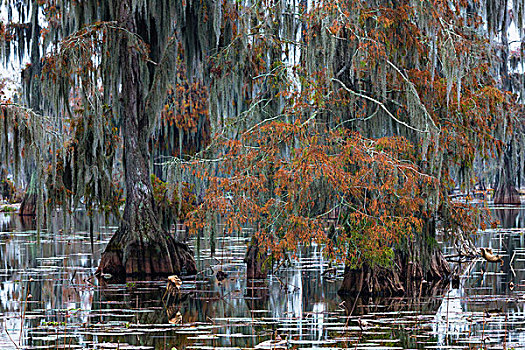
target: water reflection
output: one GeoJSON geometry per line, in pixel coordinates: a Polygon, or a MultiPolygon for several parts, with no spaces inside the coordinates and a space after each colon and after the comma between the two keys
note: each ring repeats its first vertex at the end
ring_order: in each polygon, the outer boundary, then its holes
{"type": "Polygon", "coordinates": [[[463,303],[464,297],[461,289],[451,289],[443,296],[443,301],[436,314],[433,325],[433,332],[438,336],[438,342],[442,345],[446,343],[446,337],[451,336],[457,339],[461,337],[464,334],[468,332],[470,320],[465,312],[463,303]]]}
{"type": "Polygon", "coordinates": [[[461,279],[459,289],[451,289],[445,296],[435,318],[434,331],[438,336],[438,344],[444,346],[455,344],[466,346],[481,345],[488,348],[509,348],[521,349],[525,348],[525,331],[521,325],[525,323],[525,316],[523,311],[525,300],[524,296],[525,286],[525,249],[523,232],[525,212],[523,208],[507,207],[493,208],[493,216],[501,222],[501,228],[487,230],[478,236],[475,243],[477,247],[491,248],[495,254],[501,255],[504,261],[503,266],[498,263],[489,263],[480,257],[473,262],[467,269],[461,279]]]}
{"type": "Polygon", "coordinates": [[[494,208],[492,211],[494,216],[499,222],[501,227],[505,229],[508,228],[521,228],[525,227],[524,222],[525,218],[524,213],[524,209],[520,209],[515,207],[510,207],[506,208],[494,208]]]}
{"type": "Polygon", "coordinates": [[[523,224],[523,210],[504,209],[496,212],[504,228],[486,232],[478,237],[477,245],[491,248],[504,257],[505,264],[501,269],[498,264],[486,264],[479,258],[462,276],[459,288],[427,298],[340,299],[337,293],[343,270],[343,266],[337,266],[335,275],[322,274],[329,267],[318,247],[302,250],[294,262],[264,280],[245,282],[243,258],[249,233],[245,231],[233,237],[219,237],[213,258],[209,246],[201,240],[197,256],[201,273],[195,278],[183,280],[181,294],[176,297],[166,295],[166,281],[126,281],[120,285],[96,286],[92,276],[101,253],[115,227],[106,225],[105,220],[95,220],[93,247],[89,231],[89,223],[84,214],[79,211],[70,226],[75,228],[73,235],[62,232],[61,219],[57,219],[50,231],[38,234],[15,216],[0,213],[0,348],[123,348],[160,349],[263,348],[287,347],[292,348],[410,349],[436,348],[445,349],[478,346],[525,349],[524,313],[525,265],[525,243],[521,228],[523,224]],[[217,278],[219,270],[225,275],[217,278]]]}

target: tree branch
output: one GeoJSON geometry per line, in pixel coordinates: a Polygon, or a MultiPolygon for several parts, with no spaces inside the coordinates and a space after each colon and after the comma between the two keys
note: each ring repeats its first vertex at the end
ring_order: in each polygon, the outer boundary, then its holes
{"type": "Polygon", "coordinates": [[[428,111],[422,102],[416,89],[414,85],[402,71],[395,65],[391,62],[391,61],[387,60],[386,61],[390,66],[396,70],[403,79],[409,86],[410,90],[414,95],[416,98],[418,105],[422,110],[425,115],[435,130],[440,131],[440,128],[436,126],[435,122],[434,121],[428,112],[428,111]]]}
{"type": "Polygon", "coordinates": [[[400,124],[408,128],[417,132],[424,133],[429,133],[429,131],[427,130],[421,130],[406,123],[395,117],[386,107],[383,103],[373,98],[363,94],[354,91],[348,88],[343,82],[336,78],[332,78],[332,81],[338,82],[343,88],[345,90],[350,93],[354,95],[375,103],[384,110],[387,114],[387,115],[400,124]]]}

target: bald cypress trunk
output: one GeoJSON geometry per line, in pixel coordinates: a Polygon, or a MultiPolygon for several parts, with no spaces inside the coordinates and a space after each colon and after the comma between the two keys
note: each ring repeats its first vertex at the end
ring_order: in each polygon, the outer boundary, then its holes
{"type": "MultiPolygon", "coordinates": [[[[41,28],[38,21],[38,1],[32,0],[32,9],[31,20],[32,26],[30,59],[31,63],[22,72],[22,78],[24,85],[24,98],[28,106],[36,112],[41,113],[42,106],[41,79],[35,78],[40,76],[42,68],[39,43],[39,39],[41,34],[41,28]]],[[[37,209],[38,197],[37,188],[38,184],[37,181],[38,171],[37,166],[33,163],[29,162],[26,176],[29,185],[22,199],[21,207],[19,213],[22,215],[32,216],[37,215],[37,209]]]]}
{"type": "Polygon", "coordinates": [[[501,170],[500,170],[498,186],[497,187],[494,194],[494,204],[521,205],[520,195],[515,187],[515,183],[513,175],[512,158],[512,153],[513,145],[511,140],[508,146],[504,153],[503,166],[501,170]]]}
{"type": "Polygon", "coordinates": [[[446,287],[450,279],[451,271],[449,264],[443,257],[441,250],[435,241],[435,224],[433,219],[426,222],[422,233],[409,239],[405,242],[397,245],[394,260],[390,267],[373,266],[367,263],[358,268],[345,267],[344,278],[338,293],[342,295],[379,295],[383,296],[402,295],[429,295],[435,290],[446,287]]]}
{"type": "Polygon", "coordinates": [[[263,265],[268,255],[262,253],[259,248],[259,244],[256,239],[252,239],[252,241],[248,247],[247,251],[244,258],[244,262],[246,263],[246,277],[249,279],[263,279],[267,276],[267,272],[263,265]]]}
{"type": "Polygon", "coordinates": [[[30,180],[28,187],[25,194],[24,194],[22,202],[20,207],[19,214],[25,216],[32,216],[36,215],[37,211],[37,199],[38,197],[37,188],[36,171],[33,171],[30,180]]]}
{"type": "MultiPolygon", "coordinates": [[[[126,188],[126,202],[122,219],[119,227],[106,248],[97,271],[97,275],[108,273],[114,276],[147,274],[148,275],[158,275],[178,273],[192,274],[196,272],[196,268],[192,253],[186,244],[178,242],[161,228],[156,213],[148,163],[149,155],[148,147],[149,131],[149,120],[146,114],[143,82],[140,70],[139,54],[135,50],[130,50],[126,37],[121,37],[120,52],[121,71],[123,84],[121,93],[123,120],[124,164],[126,188]]],[[[123,27],[133,33],[137,33],[137,24],[131,10],[131,0],[121,2],[119,10],[119,21],[123,27]]]]}
{"type": "MultiPolygon", "coordinates": [[[[514,151],[513,140],[510,140],[507,145],[503,157],[503,166],[500,170],[499,177],[499,182],[494,194],[494,204],[499,204],[520,205],[521,203],[518,191],[515,189],[514,172],[512,158],[514,151]]],[[[509,46],[507,34],[508,22],[508,11],[504,10],[503,13],[501,28],[502,37],[500,70],[503,90],[512,92],[512,81],[508,72],[509,52],[509,46]]],[[[508,1],[504,1],[504,7],[506,10],[508,1]]]]}

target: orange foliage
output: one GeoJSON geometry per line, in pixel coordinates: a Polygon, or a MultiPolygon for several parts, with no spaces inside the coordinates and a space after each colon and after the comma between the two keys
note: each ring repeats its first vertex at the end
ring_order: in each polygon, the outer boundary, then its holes
{"type": "Polygon", "coordinates": [[[190,223],[194,230],[205,226],[206,211],[214,213],[222,218],[228,233],[246,226],[257,227],[255,234],[263,248],[281,258],[286,251],[294,251],[299,243],[313,243],[322,244],[326,253],[333,258],[339,256],[360,237],[365,237],[351,253],[356,255],[357,263],[362,263],[365,259],[378,261],[389,252],[393,243],[421,228],[421,220],[414,215],[423,203],[421,196],[422,190],[432,185],[434,179],[419,173],[413,162],[413,150],[405,140],[398,138],[366,139],[356,133],[345,130],[330,131],[326,134],[314,131],[306,124],[273,122],[244,134],[239,141],[229,140],[222,145],[226,150],[217,172],[224,175],[210,178],[211,183],[203,202],[191,216],[190,223]],[[345,229],[329,239],[326,229],[326,219],[339,217],[338,221],[345,225],[345,229]]]}
{"type": "MultiPolygon", "coordinates": [[[[466,204],[452,202],[447,192],[460,184],[450,175],[453,168],[472,169],[477,156],[485,159],[499,155],[517,120],[513,96],[498,89],[488,41],[476,31],[484,24],[480,14],[463,11],[471,2],[438,0],[415,2],[408,1],[371,3],[351,0],[313,1],[300,10],[301,38],[297,44],[301,51],[301,61],[288,69],[295,81],[278,72],[290,52],[287,39],[278,36],[278,21],[263,20],[261,12],[237,6],[235,11],[224,1],[223,29],[229,21],[235,25],[232,43],[209,59],[212,81],[234,73],[247,76],[242,93],[249,108],[263,101],[280,100],[279,116],[271,114],[234,139],[226,133],[216,136],[217,149],[221,150],[215,171],[195,171],[195,175],[210,184],[203,202],[188,220],[195,231],[206,227],[209,213],[221,219],[227,233],[246,225],[256,228],[256,236],[265,249],[279,257],[288,251],[295,251],[299,243],[319,243],[331,257],[346,255],[351,264],[388,261],[396,242],[409,235],[421,233],[425,220],[441,220],[442,227],[468,233],[474,233],[482,223],[479,209],[466,204]],[[238,17],[246,11],[253,17],[246,48],[237,43],[244,34],[238,17]],[[337,221],[338,226],[334,234],[327,234],[326,218],[337,221]],[[395,125],[386,131],[366,127],[369,120],[380,125],[395,125]],[[242,49],[245,60],[236,63],[230,57],[238,57],[242,49]],[[382,138],[374,138],[369,135],[389,135],[382,138]]],[[[263,13],[266,18],[279,18],[271,6],[263,13]]]]}

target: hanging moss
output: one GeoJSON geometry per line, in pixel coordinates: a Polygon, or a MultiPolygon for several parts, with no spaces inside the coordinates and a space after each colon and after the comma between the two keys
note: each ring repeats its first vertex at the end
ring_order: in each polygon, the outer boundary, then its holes
{"type": "MultiPolygon", "coordinates": [[[[515,113],[508,98],[495,89],[494,77],[503,76],[504,88],[508,90],[507,49],[499,50],[484,43],[483,36],[506,32],[512,21],[522,28],[523,1],[513,2],[514,18],[508,17],[507,1],[480,3],[442,3],[439,8],[427,1],[362,3],[349,1],[330,6],[323,2],[282,1],[272,2],[198,0],[62,1],[56,3],[63,15],[46,12],[50,32],[43,39],[44,47],[38,48],[37,1],[28,5],[8,0],[7,8],[17,7],[21,23],[31,18],[32,26],[11,26],[12,38],[2,49],[21,58],[31,47],[49,53],[44,60],[41,87],[34,77],[41,73],[37,63],[26,71],[26,98],[32,111],[8,108],[1,126],[2,155],[13,160],[15,173],[25,166],[19,155],[30,145],[29,156],[38,166],[36,172],[43,185],[39,197],[51,207],[70,203],[75,207],[83,197],[88,206],[110,207],[116,212],[120,203],[119,192],[112,179],[123,168],[119,161],[120,128],[130,127],[128,115],[135,114],[141,132],[134,135],[142,156],[161,177],[177,183],[177,194],[180,200],[184,183],[193,188],[197,197],[202,198],[212,176],[228,177],[232,170],[219,173],[217,165],[232,148],[225,140],[237,141],[270,122],[300,123],[313,132],[351,129],[366,137],[402,136],[416,148],[410,161],[435,182],[427,186],[421,218],[434,219],[452,203],[443,199],[456,182],[468,191],[472,185],[478,155],[487,159],[490,152],[503,157],[500,142],[515,148],[511,134],[515,113]],[[37,130],[33,118],[46,114],[45,127],[37,130]],[[136,107],[132,108],[123,91],[132,92],[136,107]],[[128,78],[134,77],[137,91],[130,89],[128,78]],[[486,28],[478,23],[478,15],[486,21],[486,28]],[[159,170],[158,162],[166,165],[166,171],[159,170]],[[46,99],[41,99],[38,90],[46,92],[46,99]],[[177,159],[165,163],[165,156],[177,159]],[[149,162],[150,151],[157,157],[149,162]],[[220,134],[220,140],[208,137],[220,134]]],[[[299,134],[292,141],[275,150],[288,160],[301,145],[299,134]]],[[[325,182],[313,182],[312,191],[328,198],[325,182]]],[[[507,155],[508,165],[522,162],[515,151],[507,155]]],[[[150,192],[149,175],[143,174],[140,184],[150,192]]],[[[313,215],[331,204],[321,202],[308,215],[313,215]]],[[[218,224],[208,217],[209,236],[218,224]]],[[[261,145],[252,141],[240,153],[261,145]]],[[[35,64],[41,59],[31,48],[35,64]]],[[[125,227],[119,233],[119,239],[126,236],[125,227]]],[[[154,226],[150,221],[142,223],[147,228],[154,226]]],[[[183,211],[179,200],[178,215],[183,211]]]]}

